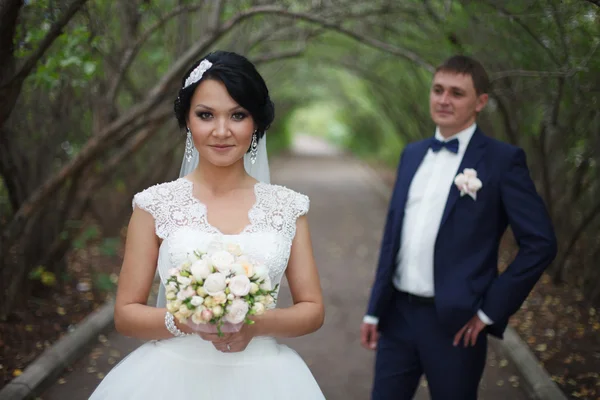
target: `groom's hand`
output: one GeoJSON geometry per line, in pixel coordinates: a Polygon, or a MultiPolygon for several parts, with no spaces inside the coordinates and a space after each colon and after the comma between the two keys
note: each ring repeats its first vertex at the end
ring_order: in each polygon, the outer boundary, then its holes
{"type": "Polygon", "coordinates": [[[377,345],[378,338],[377,325],[373,324],[365,323],[363,322],[361,326],[361,345],[365,348],[369,350],[375,350],[377,345]]]}
{"type": "Polygon", "coordinates": [[[453,342],[454,346],[458,346],[462,338],[463,339],[464,347],[474,346],[477,340],[479,333],[487,326],[476,314],[462,329],[456,334],[453,342]]]}

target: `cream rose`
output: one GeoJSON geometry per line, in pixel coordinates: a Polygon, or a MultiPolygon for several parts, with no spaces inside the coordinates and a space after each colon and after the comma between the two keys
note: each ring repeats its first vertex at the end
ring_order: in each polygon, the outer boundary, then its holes
{"type": "Polygon", "coordinates": [[[252,308],[252,312],[253,311],[255,315],[261,315],[265,312],[266,308],[264,304],[260,303],[255,303],[252,308]]]}
{"type": "Polygon", "coordinates": [[[198,296],[205,297],[208,295],[205,289],[201,286],[197,288],[196,292],[198,296]]]}
{"type": "Polygon", "coordinates": [[[259,285],[253,282],[250,285],[250,289],[249,293],[254,295],[255,294],[259,291],[259,285]]]}
{"type": "Polygon", "coordinates": [[[223,315],[224,311],[223,307],[221,305],[217,305],[212,308],[212,312],[215,317],[219,317],[223,315]]]}
{"type": "Polygon", "coordinates": [[[187,319],[188,318],[193,314],[193,311],[189,309],[186,305],[181,305],[178,311],[178,312],[182,317],[187,319]]]}
{"type": "Polygon", "coordinates": [[[238,257],[242,255],[242,251],[240,246],[238,244],[228,243],[225,248],[225,250],[235,256],[239,256],[238,257]]]}
{"type": "Polygon", "coordinates": [[[224,292],[221,292],[217,293],[212,296],[215,304],[223,304],[227,302],[227,296],[224,292]]]}
{"type": "Polygon", "coordinates": [[[172,314],[174,314],[180,308],[173,302],[168,302],[166,307],[168,311],[172,314]]]}
{"type": "Polygon", "coordinates": [[[207,277],[205,281],[203,286],[206,292],[211,296],[217,293],[225,290],[226,286],[226,276],[221,273],[213,273],[207,277]]]}
{"type": "Polygon", "coordinates": [[[197,281],[201,281],[207,278],[211,273],[210,267],[209,267],[207,262],[204,260],[199,260],[195,262],[194,262],[191,267],[191,272],[194,277],[197,281]]]}
{"type": "Polygon", "coordinates": [[[205,309],[201,308],[203,309],[197,309],[192,316],[192,322],[196,324],[205,324],[206,322],[207,321],[203,319],[202,314],[205,309]]]}
{"type": "Polygon", "coordinates": [[[166,299],[169,300],[173,300],[177,297],[175,292],[174,292],[171,291],[166,293],[166,299]]]}
{"type": "Polygon", "coordinates": [[[229,288],[233,295],[241,297],[245,296],[249,293],[251,284],[249,278],[244,275],[238,275],[230,279],[229,288]]]}
{"type": "Polygon", "coordinates": [[[226,273],[230,271],[231,267],[235,260],[233,255],[225,251],[218,251],[211,255],[210,260],[212,264],[219,272],[226,273]]]}
{"type": "Polygon", "coordinates": [[[232,300],[232,304],[227,308],[227,313],[225,317],[227,321],[233,324],[237,324],[244,321],[249,310],[248,304],[244,301],[240,299],[232,300]]]}
{"type": "Polygon", "coordinates": [[[216,304],[213,298],[209,296],[205,298],[203,303],[206,307],[210,308],[216,304]]]}

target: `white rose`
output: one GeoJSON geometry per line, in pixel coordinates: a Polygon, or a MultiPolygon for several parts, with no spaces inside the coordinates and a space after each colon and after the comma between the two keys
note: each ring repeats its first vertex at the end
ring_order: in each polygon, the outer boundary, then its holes
{"type": "Polygon", "coordinates": [[[210,259],[213,266],[220,272],[225,273],[230,271],[231,266],[234,262],[234,256],[226,251],[219,251],[212,254],[211,259],[210,259]]]}
{"type": "Polygon", "coordinates": [[[179,276],[177,278],[178,283],[182,285],[186,286],[190,285],[192,281],[191,280],[189,277],[179,276]]]}
{"type": "Polygon", "coordinates": [[[196,307],[197,307],[203,304],[204,300],[204,298],[199,296],[193,296],[191,300],[191,304],[196,307]]]}
{"type": "Polygon", "coordinates": [[[482,182],[477,178],[470,178],[467,183],[467,188],[468,186],[469,191],[475,192],[482,188],[482,182]]]}
{"type": "Polygon", "coordinates": [[[177,293],[176,298],[181,301],[187,300],[186,299],[187,297],[184,291],[181,291],[177,293]]]}
{"type": "Polygon", "coordinates": [[[213,295],[217,293],[225,290],[226,286],[226,276],[221,273],[215,273],[208,276],[205,281],[203,286],[208,295],[213,295]]]}
{"type": "Polygon", "coordinates": [[[215,317],[219,317],[223,315],[224,311],[222,306],[221,305],[217,305],[212,308],[212,312],[215,317]]]}
{"type": "Polygon", "coordinates": [[[265,290],[263,291],[268,291],[272,290],[272,284],[270,279],[271,278],[267,276],[264,280],[260,285],[260,289],[265,290]]]}
{"type": "Polygon", "coordinates": [[[175,309],[180,309],[178,308],[182,305],[182,301],[180,300],[176,300],[172,303],[175,305],[173,306],[177,308],[175,309]]]}
{"type": "Polygon", "coordinates": [[[205,279],[210,275],[211,271],[206,261],[204,260],[199,260],[193,263],[191,267],[191,272],[194,277],[197,281],[200,281],[205,279]]]}
{"type": "Polygon", "coordinates": [[[173,300],[177,297],[175,292],[167,292],[166,295],[166,299],[169,300],[173,300]]]}
{"type": "Polygon", "coordinates": [[[203,286],[201,286],[197,288],[196,293],[198,296],[205,297],[207,296],[207,293],[203,286]]]}
{"type": "Polygon", "coordinates": [[[231,305],[227,309],[226,320],[232,324],[236,324],[240,323],[244,321],[249,310],[248,304],[244,300],[238,299],[233,301],[231,305]]]}
{"type": "Polygon", "coordinates": [[[234,300],[235,298],[236,297],[232,294],[228,294],[227,297],[228,300],[234,300]]]}
{"type": "Polygon", "coordinates": [[[255,294],[259,291],[259,287],[256,283],[252,282],[250,285],[250,289],[249,293],[254,295],[255,294]]]}
{"type": "Polygon", "coordinates": [[[220,292],[213,295],[213,299],[216,304],[222,304],[226,303],[227,299],[227,295],[223,292],[220,292]]]}
{"type": "Polygon", "coordinates": [[[255,303],[252,308],[252,312],[253,311],[255,315],[262,315],[265,311],[266,310],[265,306],[261,303],[255,303]]]}
{"type": "Polygon", "coordinates": [[[270,305],[274,303],[274,298],[270,295],[266,295],[264,301],[265,306],[268,305],[270,305]]]}
{"type": "Polygon", "coordinates": [[[245,296],[249,293],[250,289],[250,281],[247,276],[243,275],[238,275],[230,279],[229,288],[231,293],[237,296],[241,297],[245,296]]]}
{"type": "Polygon", "coordinates": [[[237,263],[231,265],[231,272],[236,275],[246,275],[246,271],[242,265],[237,263]]]}
{"type": "Polygon", "coordinates": [[[177,299],[183,301],[195,295],[195,291],[190,287],[189,287],[184,290],[177,293],[177,299]]]}
{"type": "Polygon", "coordinates": [[[254,267],[254,273],[253,278],[255,278],[259,281],[261,281],[268,277],[268,270],[265,266],[261,265],[258,265],[254,267]]]}
{"type": "Polygon", "coordinates": [[[175,291],[179,288],[177,288],[177,284],[174,282],[169,282],[166,287],[166,290],[169,291],[175,291]]]}
{"type": "Polygon", "coordinates": [[[477,173],[475,169],[467,168],[466,167],[463,171],[463,174],[468,178],[475,178],[477,177],[477,173]]]}
{"type": "Polygon", "coordinates": [[[461,188],[467,183],[468,179],[465,175],[461,174],[458,174],[455,178],[454,183],[460,188],[461,188]]]}
{"type": "Polygon", "coordinates": [[[238,244],[228,243],[225,248],[225,250],[235,256],[240,256],[242,255],[242,251],[240,246],[238,244]]]}

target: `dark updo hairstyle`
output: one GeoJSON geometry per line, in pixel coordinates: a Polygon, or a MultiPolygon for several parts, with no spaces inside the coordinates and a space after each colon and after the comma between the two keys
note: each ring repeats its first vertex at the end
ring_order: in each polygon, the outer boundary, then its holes
{"type": "Polygon", "coordinates": [[[187,124],[187,117],[190,109],[192,96],[200,83],[208,79],[218,80],[224,84],[230,96],[242,107],[250,113],[257,127],[257,138],[262,138],[274,119],[274,105],[270,99],[268,90],[265,82],[252,63],[243,56],[232,52],[215,51],[193,64],[183,77],[178,96],[174,104],[175,115],[181,128],[185,128],[187,124]],[[183,88],[185,81],[194,69],[199,65],[202,60],[209,60],[213,64],[203,75],[201,79],[187,87],[183,88]]]}

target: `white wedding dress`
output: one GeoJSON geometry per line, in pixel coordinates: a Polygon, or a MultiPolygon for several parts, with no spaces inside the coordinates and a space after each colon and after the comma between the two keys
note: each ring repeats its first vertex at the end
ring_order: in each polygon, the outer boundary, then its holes
{"type": "MultiPolygon", "coordinates": [[[[194,335],[145,343],[114,367],[91,396],[91,400],[140,400],[179,399],[302,400],[325,399],[310,371],[299,355],[287,346],[279,344],[272,337],[258,337],[253,339],[243,352],[224,353],[215,349],[211,343],[194,335]]],[[[184,177],[174,181],[156,185],[134,196],[133,205],[147,211],[155,218],[156,235],[162,239],[157,266],[161,281],[165,282],[170,268],[186,259],[190,251],[206,248],[214,239],[239,244],[243,252],[267,265],[273,285],[280,283],[286,269],[296,228],[296,219],[307,212],[309,207],[308,197],[281,186],[259,183],[254,186],[256,201],[248,214],[250,223],[240,234],[226,235],[208,223],[206,206],[193,196],[193,183],[184,177]]],[[[160,290],[158,304],[164,306],[164,290],[160,290]]]]}

